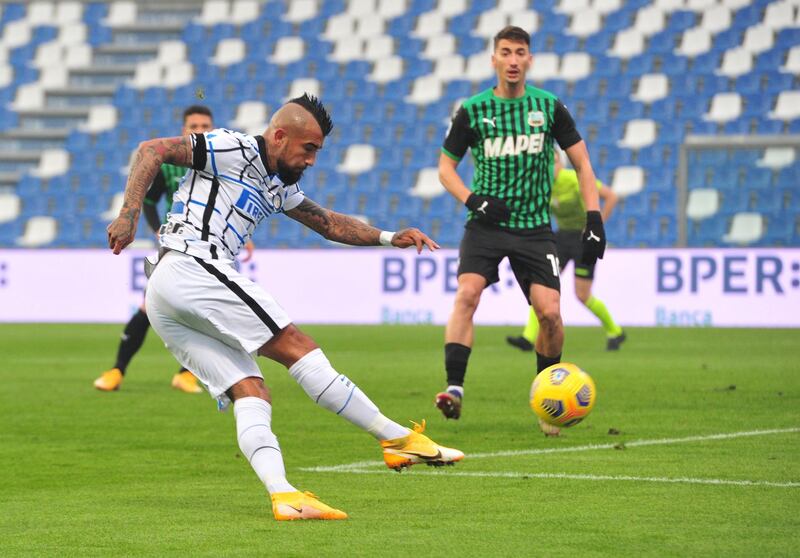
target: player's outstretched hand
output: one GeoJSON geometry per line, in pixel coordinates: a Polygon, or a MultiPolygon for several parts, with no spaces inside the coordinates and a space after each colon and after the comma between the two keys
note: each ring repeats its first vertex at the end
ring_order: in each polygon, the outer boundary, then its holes
{"type": "Polygon", "coordinates": [[[440,247],[438,244],[417,228],[406,228],[395,233],[392,238],[392,245],[399,248],[406,248],[411,246],[415,246],[418,253],[421,253],[424,246],[427,246],[430,251],[434,251],[440,247]]]}
{"type": "Polygon", "coordinates": [[[467,199],[465,204],[469,209],[478,214],[480,219],[493,223],[499,223],[510,219],[511,213],[504,200],[491,196],[479,195],[472,193],[467,199]]]}
{"type": "Polygon", "coordinates": [[[603,223],[601,215],[599,211],[587,211],[586,218],[586,226],[583,232],[582,240],[583,244],[582,259],[582,263],[586,265],[591,266],[595,264],[598,258],[602,260],[606,245],[606,237],[603,223]]]}
{"type": "Polygon", "coordinates": [[[118,217],[108,225],[107,230],[109,247],[113,250],[114,254],[118,254],[134,240],[137,225],[136,221],[126,217],[118,217]]]}

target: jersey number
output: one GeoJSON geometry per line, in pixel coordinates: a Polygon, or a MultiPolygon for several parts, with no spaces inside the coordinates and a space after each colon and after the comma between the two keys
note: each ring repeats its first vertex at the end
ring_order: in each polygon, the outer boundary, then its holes
{"type": "Polygon", "coordinates": [[[559,276],[559,261],[557,256],[553,254],[547,254],[546,257],[550,261],[552,268],[553,275],[557,277],[559,276]]]}

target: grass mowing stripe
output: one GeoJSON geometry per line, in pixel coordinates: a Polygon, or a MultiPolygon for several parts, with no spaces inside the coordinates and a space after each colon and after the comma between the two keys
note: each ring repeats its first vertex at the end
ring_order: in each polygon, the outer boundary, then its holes
{"type": "MultiPolygon", "coordinates": [[[[679,483],[713,485],[754,486],[781,488],[800,488],[800,482],[785,482],[717,479],[691,478],[687,477],[648,477],[581,474],[557,473],[501,472],[441,471],[424,472],[417,470],[413,474],[424,475],[441,475],[461,477],[514,478],[527,479],[531,478],[540,479],[580,480],[595,481],[622,481],[668,483],[679,483]]],[[[361,474],[391,474],[394,472],[389,470],[355,469],[335,472],[361,474]]]]}
{"type": "MultiPolygon", "coordinates": [[[[629,442],[624,442],[625,447],[636,447],[707,441],[726,440],[735,438],[800,432],[800,426],[791,428],[759,430],[692,436],[680,438],[670,438],[646,440],[636,440],[629,442]]],[[[485,453],[467,454],[468,459],[502,457],[574,452],[610,449],[614,449],[618,444],[594,444],[570,447],[522,450],[509,450],[485,453]]],[[[370,466],[384,465],[383,461],[363,461],[332,466],[321,466],[309,468],[301,468],[302,471],[317,472],[340,472],[355,471],[370,466]]]]}

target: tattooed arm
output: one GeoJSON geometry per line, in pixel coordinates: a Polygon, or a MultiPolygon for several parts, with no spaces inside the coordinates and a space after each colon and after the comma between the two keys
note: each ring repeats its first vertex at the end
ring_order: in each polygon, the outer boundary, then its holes
{"type": "Polygon", "coordinates": [[[163,163],[168,163],[185,167],[192,166],[192,142],[189,136],[169,138],[161,138],[145,141],[140,144],[131,167],[124,195],[124,201],[118,217],[107,227],[109,247],[117,254],[134,240],[140,212],[144,196],[163,163]]]}
{"type": "MultiPolygon", "coordinates": [[[[360,221],[352,217],[326,209],[306,197],[296,208],[286,211],[286,215],[315,231],[327,239],[334,241],[356,246],[379,246],[381,230],[360,221]]],[[[393,246],[401,248],[415,246],[420,253],[423,246],[427,246],[431,251],[439,248],[438,244],[416,228],[408,228],[394,233],[391,241],[393,246]]]]}

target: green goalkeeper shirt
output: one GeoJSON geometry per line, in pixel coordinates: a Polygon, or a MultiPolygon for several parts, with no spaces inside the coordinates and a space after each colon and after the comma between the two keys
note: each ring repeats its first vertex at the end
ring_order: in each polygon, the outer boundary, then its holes
{"type": "MultiPolygon", "coordinates": [[[[511,211],[511,217],[498,225],[505,228],[519,230],[549,226],[550,220],[549,204],[553,177],[553,140],[564,150],[581,141],[573,119],[564,105],[551,93],[528,85],[522,97],[512,99],[498,98],[490,88],[466,100],[454,116],[442,149],[444,154],[458,162],[470,148],[476,166],[471,188],[475,194],[493,196],[504,200],[511,211]]],[[[470,211],[468,219],[473,219],[477,216],[470,211]]]]}
{"type": "Polygon", "coordinates": [[[181,183],[183,178],[187,172],[186,168],[165,163],[161,165],[159,172],[156,176],[146,194],[144,201],[144,210],[145,216],[150,227],[156,232],[162,223],[166,221],[166,216],[171,210],[174,195],[181,183]],[[166,195],[166,208],[163,216],[158,215],[156,207],[160,199],[166,195]]]}

